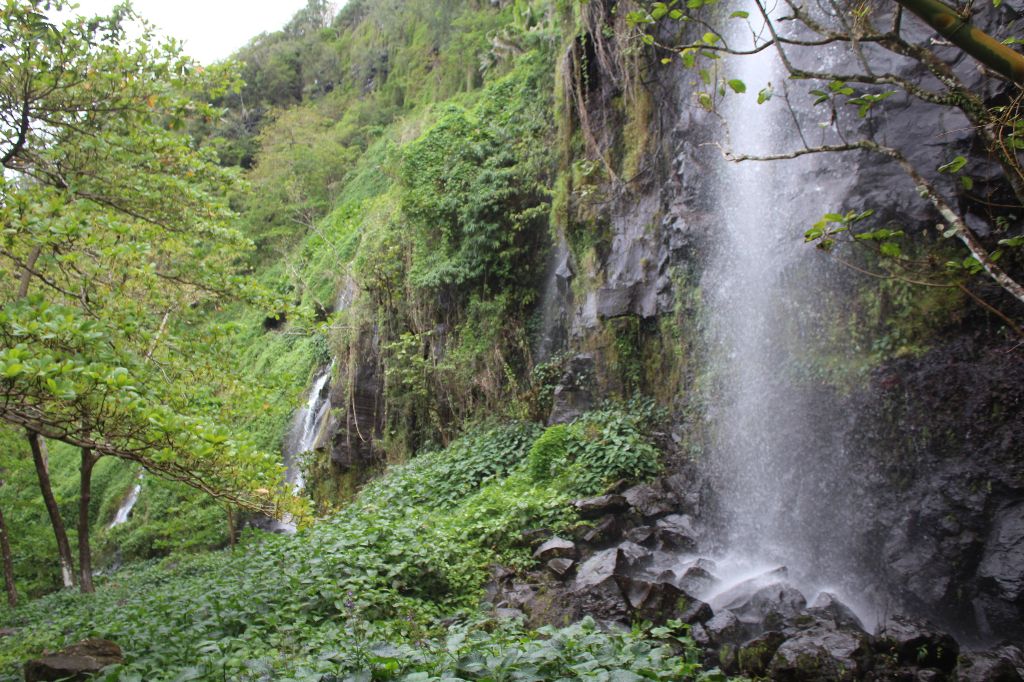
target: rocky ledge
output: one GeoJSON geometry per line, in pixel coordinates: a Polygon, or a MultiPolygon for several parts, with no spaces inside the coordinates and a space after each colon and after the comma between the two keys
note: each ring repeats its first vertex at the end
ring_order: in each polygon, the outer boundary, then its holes
{"type": "Polygon", "coordinates": [[[951,636],[926,621],[893,614],[872,634],[855,613],[835,595],[823,591],[809,599],[792,583],[786,567],[778,566],[727,586],[715,561],[699,553],[709,534],[700,524],[700,497],[691,476],[679,473],[651,484],[610,490],[606,495],[575,502],[584,523],[569,537],[530,533],[540,568],[523,575],[495,566],[488,596],[498,616],[521,618],[534,627],[548,624],[562,626],[589,615],[608,627],[621,627],[638,621],[678,624],[701,648],[705,666],[733,675],[799,682],[854,680],[1013,682],[1024,680],[1024,651],[1010,643],[981,651],[967,651],[951,636]]]}

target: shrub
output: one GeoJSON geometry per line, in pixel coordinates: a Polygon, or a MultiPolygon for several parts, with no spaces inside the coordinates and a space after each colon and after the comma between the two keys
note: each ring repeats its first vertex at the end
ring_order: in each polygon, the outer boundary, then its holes
{"type": "Polygon", "coordinates": [[[548,428],[533,444],[528,455],[528,467],[531,477],[536,481],[547,481],[554,475],[554,467],[564,464],[567,458],[570,439],[569,428],[565,425],[556,425],[548,428]]]}

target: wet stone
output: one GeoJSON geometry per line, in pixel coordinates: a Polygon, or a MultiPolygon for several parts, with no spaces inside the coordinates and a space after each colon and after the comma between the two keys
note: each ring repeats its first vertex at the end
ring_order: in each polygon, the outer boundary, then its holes
{"type": "Polygon", "coordinates": [[[735,614],[726,610],[721,610],[714,615],[712,619],[703,624],[705,629],[713,644],[719,646],[731,643],[737,644],[745,640],[746,630],[735,614]]]}
{"type": "Polygon", "coordinates": [[[554,537],[541,544],[532,556],[540,561],[547,561],[552,559],[565,558],[574,558],[576,555],[576,545],[571,541],[563,539],[558,537],[554,537]]]}
{"type": "Polygon", "coordinates": [[[786,639],[785,635],[777,631],[770,631],[746,643],[739,648],[737,655],[737,667],[742,674],[754,677],[760,677],[765,675],[777,650],[786,639]]]}
{"type": "Polygon", "coordinates": [[[564,578],[568,576],[575,564],[575,560],[568,558],[556,558],[548,561],[546,565],[549,570],[555,575],[560,578],[564,578]]]}
{"type": "Polygon", "coordinates": [[[780,645],[772,659],[769,672],[772,679],[789,680],[796,682],[831,682],[863,679],[863,663],[871,653],[865,637],[846,632],[837,631],[827,627],[815,627],[800,632],[780,645]]]}
{"type": "Polygon", "coordinates": [[[694,551],[697,546],[696,535],[689,517],[683,515],[675,514],[659,519],[656,525],[657,538],[663,548],[679,551],[694,551]]]}
{"type": "Polygon", "coordinates": [[[678,579],[676,584],[685,591],[692,593],[702,593],[715,583],[717,579],[708,570],[701,566],[696,565],[687,568],[684,574],[678,579]]]}
{"type": "Polygon", "coordinates": [[[631,488],[622,493],[629,506],[645,518],[650,518],[670,513],[675,510],[663,491],[650,484],[643,484],[631,488]]]}
{"type": "Polygon", "coordinates": [[[860,620],[852,610],[838,599],[834,594],[827,592],[821,592],[810,605],[807,610],[809,614],[831,621],[838,629],[854,629],[863,631],[864,628],[860,620]]]}
{"type": "Polygon", "coordinates": [[[581,517],[585,519],[596,519],[608,514],[615,514],[624,511],[629,507],[623,495],[613,494],[595,497],[576,500],[572,503],[581,517]]]}
{"type": "Polygon", "coordinates": [[[744,595],[726,604],[726,608],[735,613],[741,622],[769,629],[780,628],[786,620],[800,614],[806,606],[806,601],[802,593],[787,583],[775,582],[759,588],[750,595],[744,595]]]}
{"type": "Polygon", "coordinates": [[[630,541],[642,545],[647,545],[651,543],[655,540],[655,528],[648,526],[639,526],[632,529],[626,533],[626,538],[630,541]]]}
{"type": "Polygon", "coordinates": [[[585,528],[581,539],[585,542],[592,545],[602,544],[611,541],[621,534],[620,521],[617,516],[609,514],[603,518],[591,528],[585,528]]]}
{"type": "Polygon", "coordinates": [[[935,668],[949,673],[956,666],[959,653],[959,645],[951,636],[928,623],[900,616],[893,616],[884,626],[878,636],[882,644],[898,657],[899,661],[904,664],[935,668]]]}
{"type": "Polygon", "coordinates": [[[1014,657],[1001,650],[982,652],[965,652],[960,655],[956,675],[957,679],[963,682],[1020,682],[1024,679],[1014,662],[1014,657]]]}

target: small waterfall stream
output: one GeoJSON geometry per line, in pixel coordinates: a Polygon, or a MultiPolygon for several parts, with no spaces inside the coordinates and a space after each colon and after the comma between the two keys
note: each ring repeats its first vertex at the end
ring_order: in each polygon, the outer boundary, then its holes
{"type": "Polygon", "coordinates": [[[141,481],[142,475],[140,474],[137,481],[128,495],[117,510],[114,517],[107,528],[113,528],[127,522],[139,498],[142,488],[141,481]]]}
{"type": "Polygon", "coordinates": [[[293,487],[296,493],[302,492],[305,486],[300,457],[314,448],[320,428],[330,409],[330,401],[325,388],[330,379],[334,365],[333,361],[329,366],[321,369],[315,376],[305,405],[297,411],[293,419],[292,427],[285,442],[284,457],[287,470],[286,479],[293,487]]]}

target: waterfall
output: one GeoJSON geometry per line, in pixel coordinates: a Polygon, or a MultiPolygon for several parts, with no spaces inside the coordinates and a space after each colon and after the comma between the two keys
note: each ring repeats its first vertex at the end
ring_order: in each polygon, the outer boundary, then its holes
{"type": "Polygon", "coordinates": [[[297,494],[302,492],[305,486],[300,459],[301,455],[313,449],[322,424],[330,409],[330,400],[324,389],[330,379],[334,365],[333,361],[330,365],[318,371],[316,375],[304,406],[297,411],[293,419],[293,423],[285,444],[284,458],[287,469],[286,479],[293,487],[297,494]]]}
{"type": "Polygon", "coordinates": [[[141,473],[137,481],[128,495],[117,510],[114,517],[107,528],[113,528],[127,522],[139,498],[142,489],[141,482],[141,473]]]}
{"type": "MultiPolygon", "coordinates": [[[[827,159],[813,155],[796,160],[731,162],[719,158],[712,183],[715,229],[701,284],[706,303],[708,356],[715,387],[707,416],[712,426],[712,446],[707,461],[719,500],[718,593],[739,581],[784,565],[790,581],[811,599],[824,588],[840,594],[869,624],[872,608],[855,597],[857,573],[845,542],[853,535],[842,489],[842,473],[834,465],[842,460],[839,442],[823,427],[829,417],[820,388],[795,375],[806,341],[798,321],[808,303],[806,289],[827,284],[809,280],[807,260],[816,255],[802,240],[803,231],[830,209],[835,186],[820,179],[827,159]]],[[[745,82],[745,94],[728,93],[720,109],[732,153],[765,156],[801,147],[801,142],[782,97],[757,104],[759,90],[783,84],[785,76],[774,51],[768,48],[755,55],[723,59],[727,78],[745,82]]],[[[733,48],[749,49],[752,32],[744,21],[733,21],[735,28],[728,41],[733,48]]],[[[714,604],[714,593],[704,596],[714,604]]]]}

